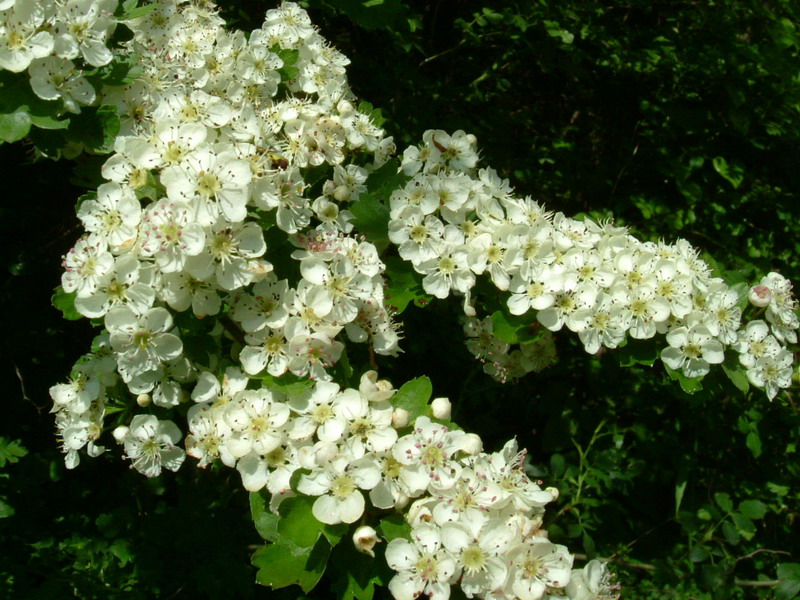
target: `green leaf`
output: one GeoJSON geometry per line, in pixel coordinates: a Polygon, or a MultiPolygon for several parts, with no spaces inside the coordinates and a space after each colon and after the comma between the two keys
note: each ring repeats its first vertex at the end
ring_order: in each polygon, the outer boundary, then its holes
{"type": "Polygon", "coordinates": [[[4,467],[8,464],[12,464],[17,463],[20,459],[28,454],[28,450],[21,444],[20,440],[10,440],[0,435],[0,468],[4,467]]]}
{"type": "Polygon", "coordinates": [[[83,144],[88,152],[95,154],[110,154],[113,150],[115,141],[120,129],[120,121],[117,115],[117,108],[112,105],[103,105],[96,108],[84,107],[81,113],[72,117],[68,130],[68,134],[72,140],[83,144]]]}
{"type": "Polygon", "coordinates": [[[751,452],[754,458],[758,458],[762,452],[762,446],[760,437],[757,428],[747,433],[746,438],[746,445],[751,452]]]}
{"type": "Polygon", "coordinates": [[[324,525],[313,516],[312,507],[317,498],[303,495],[288,498],[282,501],[278,509],[280,516],[277,525],[277,531],[279,542],[296,556],[308,553],[320,538],[324,525]]]}
{"type": "Polygon", "coordinates": [[[289,548],[281,544],[268,544],[258,549],[252,557],[252,564],[258,568],[256,579],[257,583],[277,589],[293,585],[298,585],[307,593],[315,587],[324,573],[331,548],[325,538],[320,538],[312,549],[300,555],[294,555],[289,548]]]}
{"type": "Polygon", "coordinates": [[[278,72],[281,76],[281,82],[291,81],[296,78],[299,73],[299,68],[293,66],[296,64],[299,57],[299,50],[281,48],[278,46],[274,46],[271,50],[279,56],[283,63],[282,67],[278,69],[278,72]]]}
{"type": "MultiPolygon", "coordinates": [[[[387,120],[382,116],[382,112],[380,108],[376,108],[370,103],[362,100],[358,105],[357,110],[362,113],[368,116],[373,124],[377,127],[381,127],[387,120]]],[[[396,159],[394,159],[388,162],[394,163],[396,159]]]]}
{"type": "Polygon", "coordinates": [[[137,6],[137,0],[126,0],[121,7],[122,13],[118,16],[118,20],[123,21],[139,18],[145,16],[157,8],[158,4],[155,2],[143,5],[144,6],[137,6]]]}
{"type": "Polygon", "coordinates": [[[412,528],[402,515],[395,513],[383,518],[376,529],[379,534],[388,542],[399,538],[406,539],[410,539],[412,528]]]}
{"type": "Polygon", "coordinates": [[[732,365],[722,364],[723,370],[733,384],[737,388],[745,394],[749,391],[749,382],[744,367],[740,364],[732,365]]]}
{"type": "Polygon", "coordinates": [[[777,569],[777,576],[779,580],[782,580],[776,591],[776,596],[782,600],[789,600],[796,597],[800,594],[800,563],[781,563],[777,569]]]}
{"type": "Polygon", "coordinates": [[[762,502],[758,500],[746,500],[739,503],[738,510],[748,518],[758,520],[763,518],[768,510],[766,505],[762,502]]]}
{"type": "Polygon", "coordinates": [[[689,378],[684,376],[682,372],[674,370],[664,364],[665,369],[671,379],[678,381],[682,389],[687,393],[692,394],[702,389],[703,389],[702,382],[703,377],[689,378]]]}
{"type": "Polygon", "coordinates": [[[322,529],[322,533],[332,547],[336,547],[349,530],[349,526],[344,523],[333,525],[324,525],[322,529]]]}
{"type": "Polygon", "coordinates": [[[14,112],[0,115],[0,141],[11,143],[20,140],[27,136],[30,130],[32,122],[30,115],[22,109],[14,112]]]}
{"type": "Polygon", "coordinates": [[[616,353],[620,366],[625,367],[631,367],[638,364],[649,366],[653,366],[659,355],[659,350],[657,344],[654,339],[642,340],[628,339],[624,346],[620,346],[616,351],[616,353]]]}
{"type": "Polygon", "coordinates": [[[752,520],[743,514],[735,511],[731,516],[739,534],[746,540],[751,540],[754,536],[756,532],[756,528],[752,520]]]}
{"type": "Polygon", "coordinates": [[[264,489],[258,492],[250,493],[250,503],[251,517],[257,531],[262,538],[269,541],[274,541],[278,539],[278,526],[279,516],[273,513],[269,509],[269,495],[264,489]]]}
{"type": "Polygon", "coordinates": [[[675,515],[677,516],[680,508],[687,484],[687,480],[684,475],[681,474],[682,480],[677,483],[675,487],[675,515]]]}
{"type": "Polygon", "coordinates": [[[269,389],[283,393],[287,395],[297,395],[313,387],[315,383],[307,378],[299,377],[291,373],[287,373],[281,376],[275,377],[265,372],[257,377],[264,382],[264,386],[269,389]]]}
{"type": "Polygon", "coordinates": [[[53,116],[47,115],[42,115],[30,114],[31,124],[40,129],[50,130],[67,129],[70,123],[70,119],[59,119],[53,116]]]}
{"type": "Polygon", "coordinates": [[[335,593],[338,600],[372,600],[376,585],[382,585],[384,581],[382,571],[386,571],[375,559],[357,551],[352,544],[345,544],[335,551],[331,558],[332,581],[331,590],[335,593]]]}
{"type": "Polygon", "coordinates": [[[81,314],[75,309],[75,304],[76,292],[68,293],[64,291],[62,286],[58,286],[55,290],[54,294],[51,298],[51,302],[54,307],[62,312],[64,318],[68,320],[77,320],[83,318],[81,314]]]}
{"type": "Polygon", "coordinates": [[[422,291],[419,275],[414,272],[410,264],[397,257],[387,257],[384,261],[386,268],[387,287],[385,293],[386,304],[393,308],[396,314],[402,313],[412,301],[416,303],[423,299],[427,300],[431,298],[422,291]]]}
{"type": "Polygon", "coordinates": [[[2,499],[0,499],[0,519],[10,517],[14,515],[16,510],[8,504],[2,499]]]}
{"type": "Polygon", "coordinates": [[[744,171],[739,165],[729,165],[723,157],[718,156],[712,160],[712,164],[715,171],[725,179],[730,182],[734,189],[738,188],[744,179],[744,171]]]}
{"type": "Polygon", "coordinates": [[[504,311],[496,311],[491,316],[493,335],[503,342],[509,344],[525,343],[537,338],[531,331],[531,326],[530,317],[526,318],[524,315],[518,316],[506,314],[504,311]]]}
{"type": "Polygon", "coordinates": [[[720,508],[727,513],[731,512],[733,509],[733,504],[728,493],[723,492],[719,492],[714,495],[714,499],[717,504],[720,508]]]}
{"type": "Polygon", "coordinates": [[[371,194],[363,194],[357,201],[349,206],[349,210],[353,213],[354,217],[352,222],[357,231],[365,235],[369,241],[378,247],[387,245],[389,241],[388,234],[389,208],[371,194]]]}
{"type": "Polygon", "coordinates": [[[423,376],[414,379],[405,383],[395,394],[391,400],[394,406],[407,410],[410,414],[409,420],[412,421],[419,416],[427,413],[428,406],[428,402],[432,394],[432,385],[428,377],[423,376]]]}

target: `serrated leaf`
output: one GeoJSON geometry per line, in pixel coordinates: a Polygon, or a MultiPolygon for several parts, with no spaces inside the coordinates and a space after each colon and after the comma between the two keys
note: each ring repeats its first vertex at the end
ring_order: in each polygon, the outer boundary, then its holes
{"type": "Polygon", "coordinates": [[[302,555],[293,555],[289,548],[280,544],[268,544],[258,549],[254,554],[251,561],[258,569],[256,580],[259,584],[278,589],[292,585],[298,585],[308,594],[317,584],[325,571],[331,547],[324,538],[320,538],[312,549],[302,555]]]}
{"type": "Polygon", "coordinates": [[[748,518],[758,520],[763,518],[768,510],[766,505],[762,502],[758,500],[746,500],[739,503],[738,510],[748,518]]]}
{"type": "Polygon", "coordinates": [[[76,292],[66,293],[60,285],[56,289],[54,294],[51,298],[51,302],[54,307],[62,312],[64,318],[68,320],[77,320],[83,318],[81,314],[75,309],[75,304],[76,292]]]}
{"type": "Polygon", "coordinates": [[[0,468],[10,464],[17,463],[20,459],[28,454],[28,450],[21,444],[20,440],[8,440],[7,438],[0,436],[0,468]]]}
{"type": "Polygon", "coordinates": [[[428,403],[432,394],[432,385],[429,378],[423,376],[414,379],[405,383],[395,394],[391,400],[393,405],[409,412],[410,414],[409,420],[412,421],[419,416],[427,413],[428,407],[428,403]]]}
{"type": "Polygon", "coordinates": [[[29,113],[19,110],[14,112],[0,115],[0,141],[11,143],[20,140],[27,136],[30,130],[32,122],[29,113]]]}

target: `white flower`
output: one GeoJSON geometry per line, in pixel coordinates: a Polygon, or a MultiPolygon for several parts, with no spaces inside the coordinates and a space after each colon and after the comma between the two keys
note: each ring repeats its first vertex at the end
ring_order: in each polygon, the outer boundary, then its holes
{"type": "Polygon", "coordinates": [[[123,439],[126,456],[132,460],[132,467],[148,477],[154,477],[160,474],[162,467],[176,472],[186,458],[183,450],[176,446],[181,438],[181,433],[177,426],[171,421],[165,420],[161,421],[152,415],[136,415],[133,419],[127,432],[123,439]]]}
{"type": "Polygon", "coordinates": [[[63,264],[65,271],[61,278],[62,286],[65,292],[76,292],[77,297],[84,298],[94,294],[104,276],[111,271],[114,265],[114,257],[107,251],[106,244],[101,240],[88,237],[80,239],[64,258],[63,264]]]}
{"type": "Polygon", "coordinates": [[[420,525],[412,530],[412,541],[400,538],[393,539],[387,546],[385,556],[389,567],[398,572],[389,583],[389,589],[396,600],[414,600],[424,592],[432,600],[448,600],[450,596],[450,585],[458,577],[458,569],[455,558],[443,545],[439,528],[431,525],[420,525]]]}
{"type": "Polygon", "coordinates": [[[53,49],[53,38],[50,32],[38,30],[45,20],[46,3],[32,1],[20,2],[0,15],[0,69],[5,69],[17,73],[24,71],[28,68],[32,60],[48,56],[53,49]]]}
{"type": "Polygon", "coordinates": [[[773,399],[781,388],[787,388],[791,386],[793,367],[793,357],[790,351],[783,349],[776,356],[766,355],[756,360],[754,365],[747,369],[747,376],[750,382],[757,387],[764,388],[769,399],[773,399]]]}
{"type": "Polygon", "coordinates": [[[517,538],[517,530],[507,526],[502,519],[485,520],[481,519],[462,522],[449,522],[442,525],[441,536],[444,547],[455,555],[462,570],[461,585],[467,598],[487,593],[502,587],[507,575],[506,559],[505,554],[517,538]]]}
{"type": "Polygon", "coordinates": [[[548,587],[557,588],[564,588],[569,581],[573,559],[565,546],[553,544],[546,539],[535,537],[527,543],[521,544],[509,552],[511,574],[510,575],[510,587],[514,594],[521,600],[538,600],[542,598],[548,587]]]}
{"type": "Polygon", "coordinates": [[[374,456],[368,455],[356,460],[346,452],[337,456],[332,460],[324,463],[322,467],[307,475],[303,475],[298,484],[298,491],[305,494],[318,497],[311,509],[316,520],[327,524],[352,523],[359,519],[364,512],[365,500],[361,490],[370,490],[380,481],[380,469],[374,456]]]}
{"type": "Polygon", "coordinates": [[[233,223],[239,223],[245,219],[248,196],[248,185],[253,178],[248,161],[239,159],[233,151],[215,152],[207,147],[202,147],[191,153],[178,165],[168,167],[162,172],[161,181],[166,188],[169,199],[188,202],[195,211],[197,221],[204,225],[212,225],[221,216],[233,223]]]}
{"type": "Polygon", "coordinates": [[[115,259],[113,269],[99,278],[95,291],[87,296],[75,298],[75,309],[84,316],[93,319],[97,319],[105,315],[112,306],[123,305],[127,306],[137,314],[142,314],[152,307],[155,299],[155,283],[152,276],[153,266],[141,264],[133,254],[125,254],[115,259]]]}
{"type": "Polygon", "coordinates": [[[436,489],[451,487],[455,482],[462,468],[454,459],[455,454],[462,450],[468,440],[464,431],[450,431],[446,426],[433,423],[428,417],[422,416],[417,418],[413,432],[399,439],[392,449],[392,454],[397,461],[408,468],[406,472],[409,476],[406,480],[412,493],[417,489],[424,489],[429,485],[436,489]]]}
{"type": "Polygon", "coordinates": [[[582,570],[573,570],[568,584],[565,591],[570,600],[610,600],[619,596],[612,591],[620,587],[611,585],[609,581],[611,575],[608,570],[607,565],[597,560],[590,560],[582,570]]]}
{"type": "Polygon", "coordinates": [[[764,321],[758,320],[748,322],[744,330],[738,331],[738,338],[734,348],[740,353],[739,360],[741,364],[747,367],[753,367],[757,360],[765,356],[776,356],[782,350],[781,346],[775,338],[769,334],[770,331],[768,325],[764,321]]]}
{"type": "Polygon", "coordinates": [[[724,353],[722,344],[712,336],[708,328],[703,325],[677,327],[668,333],[666,338],[670,346],[661,351],[661,360],[673,370],[681,370],[685,376],[691,378],[704,376],[710,371],[710,364],[721,364],[724,360],[724,353]]]}
{"type": "Polygon", "coordinates": [[[240,458],[253,451],[260,455],[265,455],[282,444],[284,437],[283,428],[290,416],[290,410],[278,393],[264,388],[257,390],[245,390],[238,392],[232,401],[224,405],[223,419],[233,432],[225,441],[226,447],[235,458],[240,458]]]}
{"type": "Polygon", "coordinates": [[[171,273],[183,270],[187,257],[199,255],[205,247],[205,233],[201,225],[192,220],[190,207],[185,203],[171,201],[165,198],[149,206],[143,219],[143,238],[141,242],[141,251],[144,256],[153,256],[162,272],[171,273]]]}
{"type": "Polygon", "coordinates": [[[96,200],[88,199],[81,203],[77,216],[82,222],[86,230],[98,236],[112,248],[130,248],[135,242],[142,211],[140,202],[135,196],[132,189],[112,182],[103,184],[98,187],[96,200]]]}
{"type": "Polygon", "coordinates": [[[71,61],[51,56],[33,61],[29,68],[31,87],[37,96],[45,100],[62,100],[67,111],[74,113],[80,113],[79,105],[91,105],[95,100],[96,95],[94,88],[85,78],[82,71],[76,67],[71,61]]]}
{"type": "Polygon", "coordinates": [[[172,327],[172,318],[167,310],[161,307],[152,308],[142,315],[136,315],[128,306],[117,306],[108,311],[105,317],[105,325],[110,334],[110,343],[116,354],[120,372],[125,380],[129,381],[134,377],[149,371],[156,371],[162,363],[177,358],[182,352],[183,348],[180,338],[168,332],[172,327]]]}

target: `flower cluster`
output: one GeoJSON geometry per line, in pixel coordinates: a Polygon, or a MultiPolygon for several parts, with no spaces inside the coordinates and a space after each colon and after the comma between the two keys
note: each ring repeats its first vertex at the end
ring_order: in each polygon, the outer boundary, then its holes
{"type": "Polygon", "coordinates": [[[108,46],[108,41],[117,24],[114,14],[118,4],[116,0],[71,0],[64,2],[56,0],[3,0],[0,4],[0,68],[17,73],[28,70],[31,88],[39,98],[50,101],[61,100],[65,109],[73,113],[80,113],[80,105],[92,105],[96,100],[96,90],[85,77],[84,71],[92,67],[103,67],[112,61],[113,55],[108,46]]]}
{"type": "MultiPolygon", "coordinates": [[[[357,199],[370,172],[384,163],[393,146],[366,114],[355,110],[343,71],[347,60],[319,36],[304,12],[291,2],[268,12],[263,26],[246,38],[242,32],[228,32],[210,5],[174,1],[160,3],[148,14],[125,22],[134,33],[126,51],[137,56],[144,77],[127,86],[105,89],[103,101],[117,106],[123,130],[101,172],[109,180],[81,203],[78,213],[87,233],[64,258],[63,290],[74,295],[75,309],[87,318],[102,319],[110,335],[105,350],[115,359],[118,372],[131,394],[148,394],[157,406],[178,406],[184,385],[196,377],[197,365],[187,360],[172,312],[190,311],[198,318],[222,314],[239,326],[244,345],[239,358],[247,374],[296,375],[329,380],[327,369],[339,359],[344,345],[335,339],[340,333],[351,341],[370,343],[377,354],[396,354],[400,337],[383,300],[383,265],[373,244],[352,236],[351,213],[339,209],[338,201],[357,199]],[[264,230],[273,224],[283,231],[296,249],[291,255],[299,264],[300,280],[290,283],[286,273],[279,277],[268,260],[264,230]],[[311,201],[304,170],[324,164],[331,174],[311,201]],[[340,163],[357,152],[364,166],[340,163]]],[[[60,413],[93,415],[92,428],[102,421],[103,396],[98,393],[90,404],[57,402],[60,413]]],[[[75,428],[70,419],[58,419],[61,437],[75,428]]],[[[77,442],[64,443],[73,464],[77,461],[77,442]]],[[[69,439],[90,439],[86,426],[80,436],[68,435],[69,439]]]]}
{"type": "MultiPolygon", "coordinates": [[[[553,333],[565,327],[578,335],[588,353],[621,345],[627,338],[646,339],[665,334],[667,346],[659,353],[664,364],[690,378],[705,376],[713,364],[723,363],[725,345],[736,349],[751,381],[772,399],[780,388],[789,387],[792,354],[780,343],[795,343],[799,322],[790,282],[775,272],[765,277],[749,296],[756,306],[766,306],[771,335],[766,342],[764,321],[752,321],[741,331],[742,309],[739,293],[716,276],[688,242],[642,242],[611,222],[597,223],[587,218],[579,220],[548,211],[532,198],[516,198],[508,184],[489,168],[477,169],[476,139],[460,130],[451,135],[438,129],[425,132],[422,144],[405,149],[401,168],[411,179],[390,197],[389,238],[420,275],[425,291],[441,299],[453,293],[465,296],[464,309],[469,318],[475,315],[471,294],[478,275],[487,274],[498,290],[510,292],[506,302],[510,315],[522,315],[535,310],[538,322],[553,333]],[[750,340],[758,342],[749,350],[750,340]]],[[[529,356],[552,356],[545,341],[508,353],[509,347],[493,337],[485,322],[471,320],[466,327],[474,352],[501,381],[538,368],[547,360],[530,360],[529,356]]]]}

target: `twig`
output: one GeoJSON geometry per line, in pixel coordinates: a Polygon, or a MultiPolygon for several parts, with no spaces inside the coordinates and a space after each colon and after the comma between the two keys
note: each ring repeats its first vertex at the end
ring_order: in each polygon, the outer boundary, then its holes
{"type": "Polygon", "coordinates": [[[751,558],[761,553],[765,553],[785,555],[791,557],[792,555],[790,552],[784,551],[761,548],[741,557],[737,558],[736,561],[737,562],[751,558]]]}
{"type": "Polygon", "coordinates": [[[772,587],[780,585],[785,580],[777,580],[755,581],[741,580],[737,578],[733,581],[736,585],[744,587],[772,587]]]}
{"type": "Polygon", "coordinates": [[[420,62],[418,66],[421,67],[434,60],[451,53],[455,51],[465,43],[463,38],[459,43],[452,47],[427,58],[420,62]]]}

